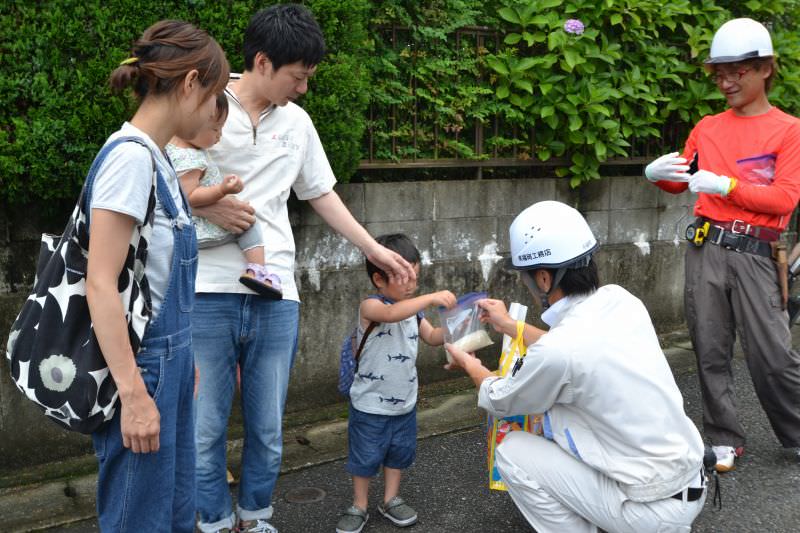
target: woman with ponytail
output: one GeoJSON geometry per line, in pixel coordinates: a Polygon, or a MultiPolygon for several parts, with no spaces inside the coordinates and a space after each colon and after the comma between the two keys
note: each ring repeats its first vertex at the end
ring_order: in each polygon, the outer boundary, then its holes
{"type": "Polygon", "coordinates": [[[107,140],[106,145],[115,144],[98,169],[90,196],[90,236],[87,275],[87,298],[96,336],[120,396],[112,421],[92,436],[99,463],[97,507],[102,532],[193,532],[195,511],[195,465],[193,407],[194,369],[190,325],[197,260],[196,240],[190,214],[174,170],[163,150],[172,137],[192,138],[214,116],[216,96],[223,91],[229,75],[229,66],[220,45],[205,32],[188,23],[168,20],[155,23],[135,42],[131,53],[110,76],[111,88],[118,92],[131,88],[139,104],[134,116],[107,140]],[[149,323],[137,353],[133,352],[118,289],[130,276],[123,268],[135,229],[143,225],[148,212],[153,213],[141,288],[150,295],[149,323]],[[157,194],[151,195],[155,178],[157,194]]]}

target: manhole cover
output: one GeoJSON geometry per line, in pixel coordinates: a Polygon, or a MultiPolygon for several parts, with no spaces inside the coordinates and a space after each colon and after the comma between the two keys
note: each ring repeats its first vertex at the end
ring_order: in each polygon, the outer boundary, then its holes
{"type": "Polygon", "coordinates": [[[319,502],[325,498],[326,494],[324,490],[314,487],[303,487],[301,488],[293,489],[287,492],[285,498],[288,502],[293,503],[303,504],[319,502]]]}

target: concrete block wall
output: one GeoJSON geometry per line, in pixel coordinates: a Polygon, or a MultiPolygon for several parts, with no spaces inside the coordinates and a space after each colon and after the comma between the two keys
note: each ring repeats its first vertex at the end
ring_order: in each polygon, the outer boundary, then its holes
{"type": "MultiPolygon", "coordinates": [[[[481,290],[498,299],[530,303],[529,317],[533,320],[539,312],[513,272],[503,267],[508,253],[508,228],[515,215],[536,201],[554,199],[576,206],[585,215],[602,246],[597,258],[603,283],[620,283],[645,302],[659,331],[668,331],[682,327],[683,230],[688,222],[692,196],[665,194],[639,177],[608,177],[573,191],[562,179],[533,179],[346,184],[337,186],[337,191],[353,214],[374,235],[391,232],[405,232],[416,242],[422,257],[420,292],[448,289],[457,294],[481,290]]],[[[336,391],[340,345],[347,331],[355,325],[358,302],[374,290],[366,276],[362,253],[326,226],[306,202],[292,201],[290,209],[297,250],[297,275],[302,301],[300,338],[289,392],[288,411],[295,411],[340,401],[336,391]]],[[[8,467],[92,452],[88,438],[65,432],[46,420],[15,388],[9,378],[6,359],[0,361],[0,455],[8,467]]],[[[0,220],[0,336],[4,340],[32,279],[32,270],[44,221],[37,224],[22,214],[0,220]]],[[[441,368],[445,360],[443,349],[421,346],[419,362],[421,384],[453,377],[441,368]]],[[[496,362],[499,350],[497,343],[480,354],[487,362],[496,362]]],[[[438,325],[437,311],[429,309],[426,316],[438,325]]]]}
{"type": "MultiPolygon", "coordinates": [[[[484,289],[494,297],[529,302],[530,298],[520,287],[515,274],[504,269],[502,260],[509,255],[508,226],[521,210],[539,200],[554,199],[574,205],[582,211],[603,247],[597,258],[604,283],[619,283],[629,289],[647,304],[659,330],[666,331],[682,326],[683,231],[689,220],[693,198],[689,193],[670,196],[636,176],[608,178],[591,183],[577,191],[570,189],[566,180],[548,179],[415,182],[341,185],[336,189],[359,221],[374,235],[390,232],[406,232],[417,244],[422,256],[421,293],[446,288],[458,294],[484,289]]],[[[335,397],[335,383],[339,349],[344,332],[354,324],[359,300],[372,291],[359,251],[326,227],[306,204],[296,204],[297,272],[303,304],[301,314],[301,336],[290,392],[289,410],[335,397]]],[[[439,368],[444,360],[443,349],[422,347],[419,363],[422,384],[446,376],[439,368]]],[[[484,357],[497,357],[495,348],[486,349],[484,357]]],[[[432,322],[438,319],[434,310],[428,310],[432,322]]]]}

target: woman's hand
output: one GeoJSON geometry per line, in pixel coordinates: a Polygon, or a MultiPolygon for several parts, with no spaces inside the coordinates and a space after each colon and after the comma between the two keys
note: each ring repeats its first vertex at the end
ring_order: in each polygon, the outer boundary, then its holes
{"type": "Polygon", "coordinates": [[[143,382],[137,387],[136,391],[125,397],[121,397],[121,432],[123,439],[123,445],[135,453],[154,453],[158,451],[160,446],[159,438],[160,430],[160,414],[153,399],[147,392],[143,382]]]}

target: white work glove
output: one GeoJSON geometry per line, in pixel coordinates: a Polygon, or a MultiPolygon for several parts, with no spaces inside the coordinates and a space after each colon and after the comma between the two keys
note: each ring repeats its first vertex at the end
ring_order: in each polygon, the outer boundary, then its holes
{"type": "Polygon", "coordinates": [[[693,174],[689,180],[689,188],[692,192],[697,193],[719,194],[723,197],[727,195],[731,185],[731,179],[726,176],[721,176],[706,170],[699,170],[693,174]]]}
{"type": "Polygon", "coordinates": [[[686,172],[690,167],[687,163],[686,159],[682,157],[678,157],[679,152],[675,152],[661,156],[651,162],[645,169],[645,175],[650,182],[662,181],[685,182],[689,181],[689,176],[686,172]]]}

